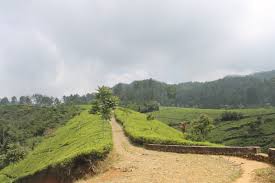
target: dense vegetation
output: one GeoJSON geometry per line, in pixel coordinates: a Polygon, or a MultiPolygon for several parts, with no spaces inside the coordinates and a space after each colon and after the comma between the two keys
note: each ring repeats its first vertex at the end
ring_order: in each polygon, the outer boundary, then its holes
{"type": "Polygon", "coordinates": [[[207,142],[198,142],[187,140],[182,133],[176,130],[157,120],[148,120],[145,114],[143,114],[127,109],[123,108],[115,109],[115,116],[117,120],[122,124],[126,133],[133,142],[140,144],[147,143],[168,144],[172,144],[195,145],[200,145],[217,146],[216,144],[212,144],[207,142]]]}
{"type": "MultiPolygon", "coordinates": [[[[154,112],[153,115],[158,119],[175,128],[179,129],[181,123],[184,122],[189,123],[200,115],[202,114],[206,114],[211,117],[214,121],[215,128],[210,132],[207,139],[211,142],[217,143],[221,143],[226,145],[249,146],[255,146],[253,145],[261,146],[265,150],[269,147],[275,147],[275,109],[273,108],[242,109],[227,110],[221,109],[204,109],[186,108],[164,107],[158,112],[154,112]],[[225,113],[225,111],[231,113],[243,114],[242,119],[236,119],[229,121],[224,121],[220,120],[225,113]]],[[[187,127],[188,130],[188,124],[187,127]]]]}
{"type": "Polygon", "coordinates": [[[26,158],[17,163],[10,165],[2,170],[0,172],[0,182],[10,182],[21,179],[24,177],[29,176],[47,169],[48,168],[55,168],[55,173],[62,177],[70,177],[78,167],[73,166],[76,164],[83,165],[84,161],[101,159],[112,149],[112,141],[111,128],[109,123],[103,120],[97,115],[90,115],[86,109],[79,115],[70,120],[65,126],[60,128],[51,135],[47,137],[38,145],[34,149],[26,158]]]}
{"type": "Polygon", "coordinates": [[[113,87],[114,94],[120,97],[122,104],[129,105],[143,103],[149,101],[155,101],[159,103],[163,106],[193,107],[206,108],[212,108],[229,107],[240,108],[250,106],[268,106],[272,105],[275,106],[275,71],[269,71],[271,72],[258,73],[247,76],[229,76],[215,81],[200,83],[202,82],[192,82],[177,84],[168,84],[150,79],[141,81],[135,81],[130,84],[118,84],[113,87]]]}
{"type": "Polygon", "coordinates": [[[89,93],[85,95],[83,95],[81,96],[77,94],[68,96],[63,96],[62,100],[61,100],[58,98],[48,96],[40,94],[35,94],[31,96],[21,96],[18,98],[15,96],[11,97],[11,99],[10,99],[6,97],[0,98],[0,105],[19,105],[17,104],[26,105],[45,106],[54,106],[58,105],[62,103],[64,104],[77,105],[89,104],[93,101],[94,97],[94,95],[93,93],[89,93]]]}
{"type": "Polygon", "coordinates": [[[34,148],[36,144],[40,142],[43,136],[46,136],[51,134],[55,128],[62,125],[74,116],[80,112],[80,108],[72,106],[59,105],[52,107],[44,107],[21,105],[8,105],[4,106],[0,106],[0,169],[6,166],[10,163],[18,160],[23,158],[28,152],[34,148]]]}
{"type": "Polygon", "coordinates": [[[146,113],[155,111],[159,111],[160,105],[158,102],[154,101],[147,101],[143,103],[127,103],[129,104],[122,103],[122,107],[128,108],[136,111],[142,113],[146,113]]]}

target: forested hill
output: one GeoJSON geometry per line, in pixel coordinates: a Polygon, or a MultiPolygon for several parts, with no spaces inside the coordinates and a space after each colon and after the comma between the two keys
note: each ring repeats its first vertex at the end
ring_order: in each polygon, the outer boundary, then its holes
{"type": "Polygon", "coordinates": [[[258,106],[275,105],[275,71],[271,71],[267,72],[261,72],[245,76],[228,76],[222,79],[209,82],[190,82],[178,84],[168,84],[151,79],[139,81],[135,81],[130,84],[118,84],[113,87],[113,91],[115,95],[119,96],[124,104],[137,103],[142,103],[150,101],[156,101],[165,106],[174,106],[197,107],[207,108],[230,107],[245,107],[258,106]]]}

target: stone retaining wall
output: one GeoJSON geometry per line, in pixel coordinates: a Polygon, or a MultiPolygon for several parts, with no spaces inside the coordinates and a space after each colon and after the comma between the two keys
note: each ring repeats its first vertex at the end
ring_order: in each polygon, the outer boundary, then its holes
{"type": "Polygon", "coordinates": [[[260,153],[260,147],[217,147],[197,146],[191,146],[175,145],[171,145],[151,144],[146,144],[145,147],[146,149],[162,151],[168,152],[185,153],[204,154],[208,154],[227,155],[248,155],[260,153]]]}
{"type": "Polygon", "coordinates": [[[217,147],[197,146],[191,146],[175,145],[171,145],[151,144],[144,144],[145,148],[149,150],[163,151],[166,152],[184,153],[201,154],[221,155],[225,155],[238,156],[254,160],[275,164],[275,148],[273,149],[269,149],[269,155],[261,153],[261,148],[257,146],[253,147],[217,147]]]}
{"type": "Polygon", "coordinates": [[[268,154],[270,162],[273,162],[271,163],[275,164],[275,148],[271,148],[268,150],[268,154]]]}

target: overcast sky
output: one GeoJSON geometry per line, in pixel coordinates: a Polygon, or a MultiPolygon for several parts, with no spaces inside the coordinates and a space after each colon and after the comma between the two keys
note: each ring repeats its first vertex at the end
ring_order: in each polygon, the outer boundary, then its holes
{"type": "Polygon", "coordinates": [[[254,72],[275,69],[275,0],[151,0],[8,0],[0,2],[0,96],[27,95],[38,93],[56,96],[61,96],[65,94],[91,92],[99,85],[106,85],[111,86],[119,82],[129,82],[148,78],[152,78],[171,83],[213,80],[230,74],[246,74],[254,72]]]}

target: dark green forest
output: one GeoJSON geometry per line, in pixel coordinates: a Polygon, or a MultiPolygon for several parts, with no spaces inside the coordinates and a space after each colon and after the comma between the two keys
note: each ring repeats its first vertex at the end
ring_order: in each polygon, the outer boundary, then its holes
{"type": "Polygon", "coordinates": [[[25,105],[2,105],[0,108],[0,169],[6,166],[10,163],[15,162],[21,159],[30,151],[41,141],[43,137],[51,135],[56,128],[66,123],[70,119],[74,116],[80,113],[80,108],[75,106],[64,105],[60,105],[51,107],[45,107],[25,105]]]}
{"type": "Polygon", "coordinates": [[[155,101],[164,106],[190,107],[207,108],[241,108],[246,107],[269,106],[275,106],[275,71],[270,71],[268,72],[262,72],[245,76],[228,76],[218,80],[207,82],[191,82],[176,84],[168,84],[151,79],[139,81],[135,81],[130,84],[118,84],[113,87],[114,94],[120,97],[123,105],[142,104],[151,101],[155,101]]]}

